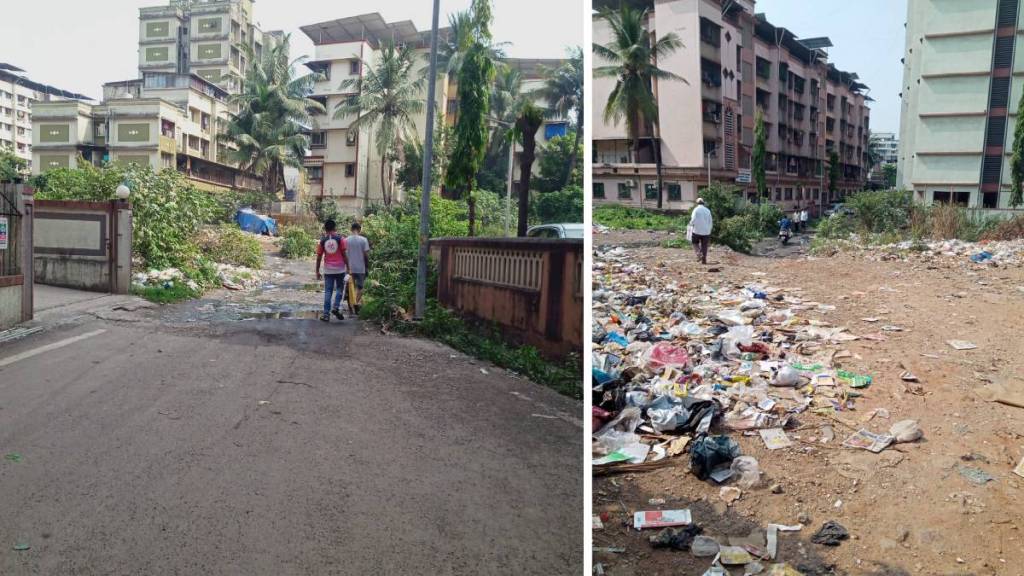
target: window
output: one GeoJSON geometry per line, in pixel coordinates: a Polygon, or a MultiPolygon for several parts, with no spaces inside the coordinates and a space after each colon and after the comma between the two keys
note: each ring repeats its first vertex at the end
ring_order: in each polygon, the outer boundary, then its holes
{"type": "Polygon", "coordinates": [[[632,195],[630,186],[624,182],[620,182],[618,185],[618,199],[631,199],[632,195]]]}
{"type": "Polygon", "coordinates": [[[785,189],[785,194],[784,199],[788,201],[789,200],[793,200],[793,188],[789,187],[788,187],[786,188],[785,189]]]}
{"type": "Polygon", "coordinates": [[[355,177],[355,163],[346,163],[345,166],[345,177],[355,177]]]}
{"type": "Polygon", "coordinates": [[[951,193],[947,191],[934,191],[933,194],[933,203],[940,203],[949,204],[950,200],[951,193]]]}
{"type": "Polygon", "coordinates": [[[593,183],[593,197],[598,198],[605,199],[605,188],[604,183],[593,183]]]}
{"type": "Polygon", "coordinates": [[[776,186],[775,191],[775,201],[781,201],[782,199],[782,188],[776,186]]]}
{"type": "Polygon", "coordinates": [[[681,185],[677,183],[668,183],[668,201],[681,201],[681,185]]]}
{"type": "Polygon", "coordinates": [[[983,200],[983,208],[993,209],[998,207],[998,192],[987,192],[983,194],[982,202],[983,200]]]}
{"type": "Polygon", "coordinates": [[[764,58],[756,57],[756,74],[760,77],[766,79],[770,78],[771,72],[771,62],[764,58]]]}
{"type": "Polygon", "coordinates": [[[358,131],[348,130],[346,133],[346,145],[351,146],[355,146],[357,142],[358,138],[358,131]]]}
{"type": "Polygon", "coordinates": [[[650,200],[658,200],[658,195],[657,184],[647,183],[644,188],[645,188],[645,199],[650,200]]]}
{"type": "Polygon", "coordinates": [[[358,60],[351,60],[349,64],[350,64],[350,68],[349,75],[359,75],[361,68],[361,62],[358,60]]]}
{"type": "Polygon", "coordinates": [[[322,181],[323,177],[323,169],[322,165],[317,167],[309,167],[305,170],[307,170],[308,179],[312,182],[322,181]]]}
{"type": "Polygon", "coordinates": [[[311,134],[310,145],[311,148],[322,148],[326,146],[326,133],[322,131],[316,131],[311,134]]]}

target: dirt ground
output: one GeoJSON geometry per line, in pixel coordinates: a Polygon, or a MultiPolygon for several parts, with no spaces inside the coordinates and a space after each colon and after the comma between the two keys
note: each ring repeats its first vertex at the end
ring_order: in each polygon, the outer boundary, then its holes
{"type": "Polygon", "coordinates": [[[780,534],[779,557],[807,574],[1024,574],[1024,479],[1011,472],[1024,457],[1024,409],[982,401],[972,391],[992,381],[1020,391],[1024,372],[1024,344],[1019,335],[1024,314],[1024,269],[976,265],[966,261],[871,261],[847,255],[810,259],[797,250],[784,259],[744,256],[713,247],[708,269],[695,264],[691,250],[659,248],[655,234],[638,244],[636,234],[595,236],[595,245],[628,245],[635,262],[661,269],[671,282],[692,286],[754,283],[802,290],[801,298],[836,305],[837,309],[815,316],[858,334],[878,333],[882,324],[901,326],[904,331],[884,333],[888,341],[856,340],[843,346],[853,354],[841,367],[874,376],[874,382],[846,418],[858,422],[876,407],[889,410],[890,420],[876,419],[865,425],[878,433],[901,419],[918,419],[925,437],[917,443],[896,445],[878,454],[838,446],[851,431],[835,424],[836,441],[818,443],[820,416],[805,414],[799,419],[807,428],[789,434],[797,446],[769,453],[759,437],[730,433],[745,454],[755,456],[768,480],[728,507],[718,498],[719,487],[688,474],[686,456],[670,466],[652,471],[594,479],[594,514],[609,513],[605,529],[593,531],[594,547],[624,547],[623,553],[594,552],[594,560],[610,575],[702,574],[711,561],[683,551],[653,549],[647,540],[653,531],[638,532],[631,527],[632,510],[690,508],[707,535],[738,536],[769,523],[796,524],[802,514],[811,519],[801,532],[780,534]],[[834,548],[809,543],[811,535],[829,519],[848,528],[851,539],[834,548]],[[900,378],[900,362],[921,379],[924,395],[908,394],[900,378]],[[995,479],[975,486],[959,473],[959,465],[981,468],[995,479]],[[945,343],[951,339],[974,341],[978,349],[957,351],[945,343]],[[649,505],[652,497],[666,500],[662,506],[649,505]],[[782,487],[778,495],[768,489],[773,483],[782,487]],[[881,319],[875,324],[861,320],[870,316],[881,319]]]}

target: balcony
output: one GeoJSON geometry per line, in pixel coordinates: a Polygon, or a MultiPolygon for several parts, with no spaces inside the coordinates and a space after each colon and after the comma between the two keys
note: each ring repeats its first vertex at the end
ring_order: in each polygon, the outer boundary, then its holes
{"type": "Polygon", "coordinates": [[[158,140],[158,148],[161,153],[175,154],[177,150],[177,141],[172,137],[161,134],[158,140]]]}

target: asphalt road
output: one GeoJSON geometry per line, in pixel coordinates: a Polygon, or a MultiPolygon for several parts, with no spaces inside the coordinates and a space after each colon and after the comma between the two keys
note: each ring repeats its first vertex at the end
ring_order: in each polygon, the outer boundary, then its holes
{"type": "Polygon", "coordinates": [[[117,313],[115,322],[88,315],[0,347],[0,575],[178,574],[578,574],[583,571],[582,404],[428,341],[388,336],[357,322],[323,324],[314,320],[265,320],[169,325],[159,317],[168,309],[117,313]],[[17,452],[20,462],[2,457],[17,452]]]}

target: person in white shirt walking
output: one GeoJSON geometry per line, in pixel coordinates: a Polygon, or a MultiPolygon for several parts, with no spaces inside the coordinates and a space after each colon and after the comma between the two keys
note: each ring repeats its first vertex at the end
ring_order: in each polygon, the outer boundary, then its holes
{"type": "Polygon", "coordinates": [[[793,223],[795,232],[800,232],[801,221],[800,216],[800,212],[797,208],[792,214],[791,218],[793,223]]]}
{"type": "Polygon", "coordinates": [[[809,216],[806,208],[803,208],[800,212],[800,227],[805,233],[808,225],[808,220],[809,216]]]}
{"type": "Polygon", "coordinates": [[[707,264],[707,254],[709,246],[711,233],[713,229],[713,219],[711,211],[705,206],[702,197],[696,200],[697,204],[692,213],[689,225],[691,236],[691,240],[695,250],[698,259],[701,264],[707,264]]]}

